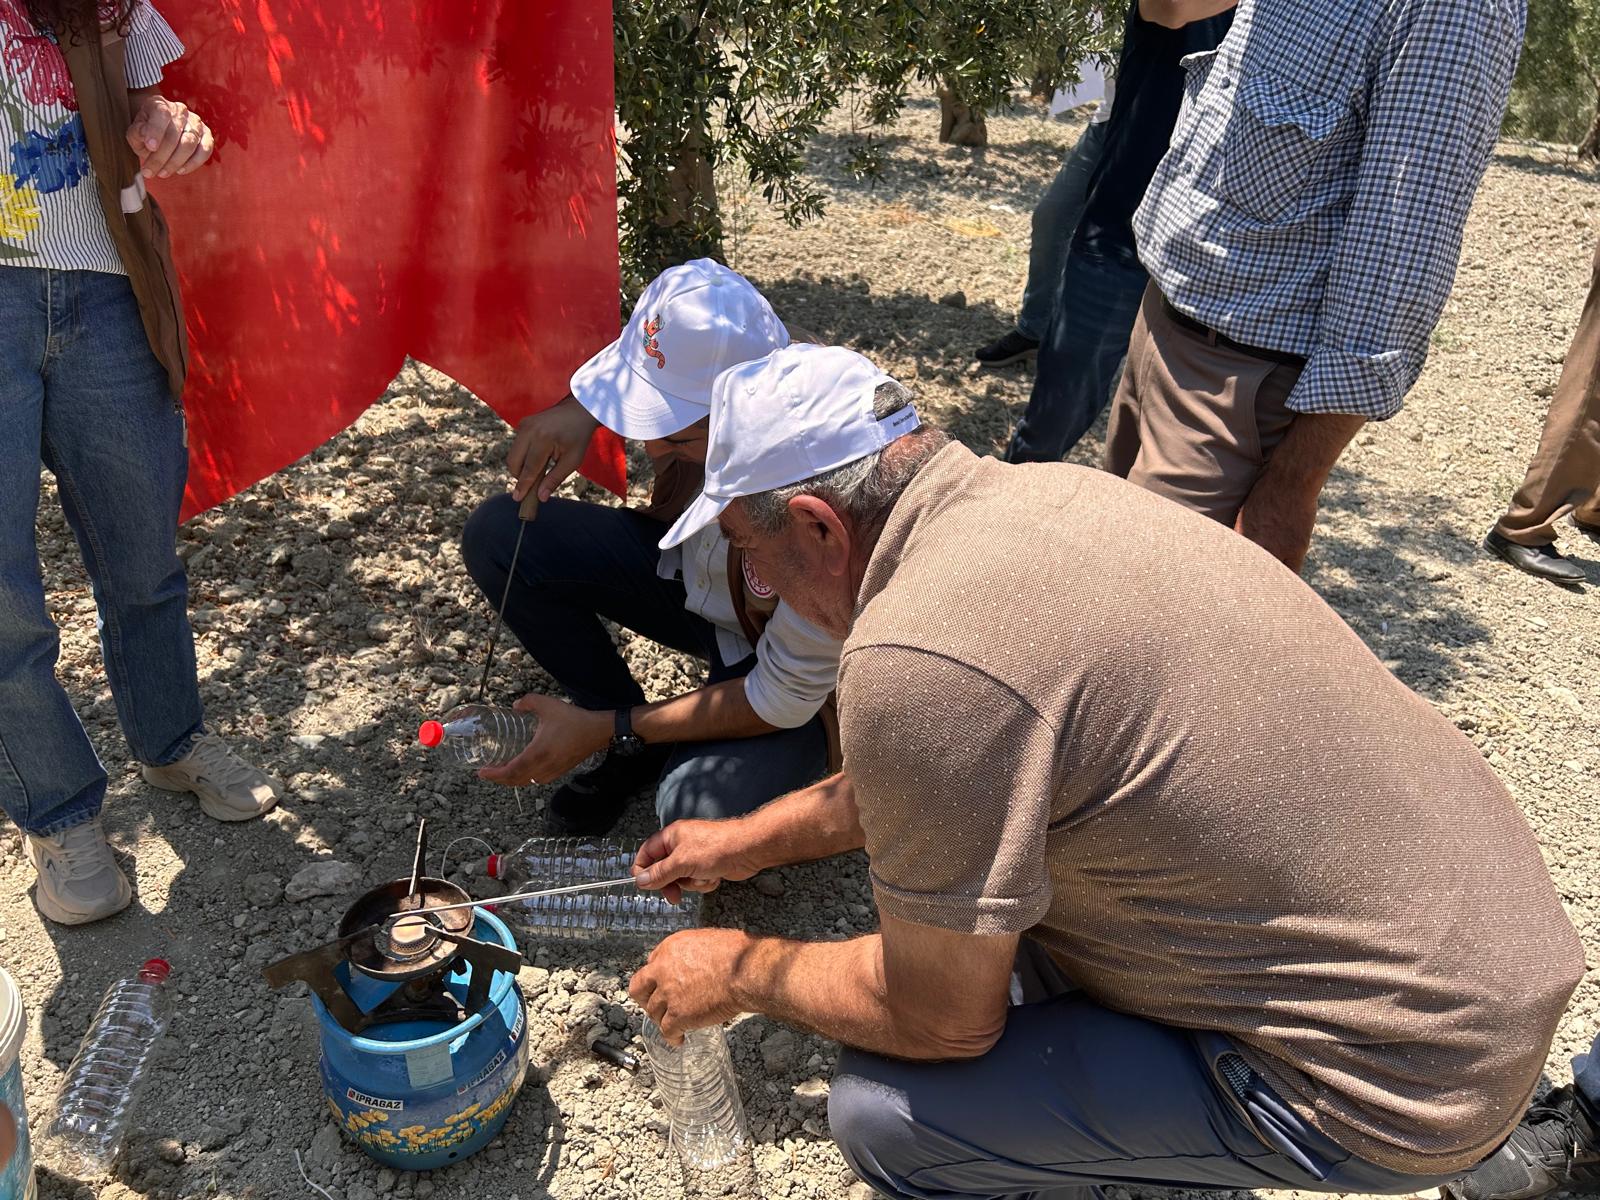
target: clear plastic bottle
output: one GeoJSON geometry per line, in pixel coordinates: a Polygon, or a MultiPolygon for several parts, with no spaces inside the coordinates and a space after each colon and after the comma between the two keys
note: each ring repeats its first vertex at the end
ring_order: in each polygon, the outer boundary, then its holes
{"type": "Polygon", "coordinates": [[[41,1156],[75,1176],[107,1172],[125,1136],[140,1092],[147,1079],[150,1055],[170,1020],[172,999],[166,985],[171,966],[162,959],[151,959],[134,975],[110,986],[65,1076],[44,1136],[41,1156]]]}
{"type": "MultiPolygon", "coordinates": [[[[616,940],[652,943],[698,923],[699,896],[687,894],[681,904],[670,904],[660,893],[640,891],[626,883],[612,889],[499,903],[495,907],[499,916],[533,937],[552,937],[573,940],[616,940]]],[[[489,856],[489,876],[507,884],[512,893],[629,876],[640,843],[636,840],[569,838],[533,838],[510,854],[489,856]]]]}
{"type": "Polygon", "coordinates": [[[504,707],[476,704],[456,706],[440,720],[425,721],[418,730],[418,739],[422,745],[456,762],[473,767],[495,766],[508,762],[522,752],[532,740],[538,725],[537,716],[504,707]]]}
{"type": "Polygon", "coordinates": [[[718,1025],[689,1032],[679,1047],[670,1045],[654,1022],[646,1017],[641,1030],[659,1092],[670,1117],[670,1142],[687,1174],[727,1167],[747,1152],[750,1143],[748,1127],[723,1029],[718,1025]]]}

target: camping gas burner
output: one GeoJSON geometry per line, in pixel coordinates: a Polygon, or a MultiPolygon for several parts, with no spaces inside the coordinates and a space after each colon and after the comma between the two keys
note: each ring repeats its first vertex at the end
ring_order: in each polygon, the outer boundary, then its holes
{"type": "Polygon", "coordinates": [[[425,913],[406,913],[389,918],[383,925],[375,941],[380,954],[390,961],[399,964],[411,964],[430,954],[441,941],[436,922],[425,913]]]}
{"type": "Polygon", "coordinates": [[[342,1027],[354,1034],[379,1023],[430,1019],[459,1022],[483,1007],[494,971],[518,972],[522,957],[505,947],[473,939],[474,911],[466,907],[435,913],[430,910],[472,902],[466,891],[449,881],[415,875],[386,883],[364,894],[344,914],[335,940],[313,950],[291,956],[268,966],[263,973],[271,986],[278,987],[297,979],[309,984],[342,1027]],[[371,1009],[359,1008],[336,973],[340,964],[373,980],[400,985],[371,1009]],[[448,988],[449,978],[462,961],[472,965],[470,991],[463,1004],[448,988]]]}
{"type": "Polygon", "coordinates": [[[447,966],[459,953],[458,938],[470,937],[474,918],[470,908],[430,914],[430,909],[472,902],[465,890],[445,880],[422,877],[413,882],[407,878],[389,882],[364,894],[347,912],[339,925],[340,938],[352,938],[348,959],[353,967],[369,977],[387,981],[405,981],[432,974],[447,966]]]}

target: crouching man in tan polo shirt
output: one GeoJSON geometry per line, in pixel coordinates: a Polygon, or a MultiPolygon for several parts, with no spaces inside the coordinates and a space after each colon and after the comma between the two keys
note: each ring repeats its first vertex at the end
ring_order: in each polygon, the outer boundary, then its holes
{"type": "Polygon", "coordinates": [[[853,352],[796,345],[726,371],[714,387],[705,491],[662,544],[716,520],[787,604],[845,642],[839,681],[845,772],[736,820],[676,822],[652,838],[638,857],[640,884],[671,893],[864,846],[869,857],[881,932],[847,941],[807,943],[714,928],[681,933],[660,944],[631,991],[669,1036],[755,1010],[846,1043],[829,1101],[832,1132],[853,1169],[882,1194],[897,1197],[1069,1197],[1101,1184],[1407,1193],[1437,1183],[1488,1156],[1518,1123],[1584,960],[1523,816],[1476,749],[1429,705],[1400,684],[1307,585],[1260,548],[1210,520],[1108,474],[1062,464],[1015,466],[980,458],[918,423],[907,393],[853,352]],[[1018,950],[1060,968],[1055,996],[1009,1006],[1018,950]]]}

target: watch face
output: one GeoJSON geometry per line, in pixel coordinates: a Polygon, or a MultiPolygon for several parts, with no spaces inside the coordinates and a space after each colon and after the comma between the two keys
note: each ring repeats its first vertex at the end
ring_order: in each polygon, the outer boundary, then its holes
{"type": "Polygon", "coordinates": [[[629,734],[615,738],[613,744],[614,749],[623,756],[631,756],[636,754],[643,748],[644,744],[638,736],[633,734],[629,734]]]}

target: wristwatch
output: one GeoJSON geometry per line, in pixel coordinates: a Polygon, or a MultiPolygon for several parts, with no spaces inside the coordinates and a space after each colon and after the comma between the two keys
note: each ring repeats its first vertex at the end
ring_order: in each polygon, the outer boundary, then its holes
{"type": "Polygon", "coordinates": [[[614,712],[614,733],[610,743],[610,751],[624,757],[631,757],[645,749],[645,743],[632,729],[631,708],[620,708],[614,712]]]}

